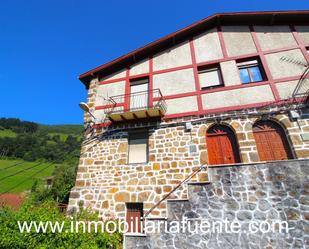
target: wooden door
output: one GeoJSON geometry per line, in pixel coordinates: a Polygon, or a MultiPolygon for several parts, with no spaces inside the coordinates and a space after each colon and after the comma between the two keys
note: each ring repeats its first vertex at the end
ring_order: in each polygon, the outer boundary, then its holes
{"type": "Polygon", "coordinates": [[[143,208],[143,203],[128,203],[126,204],[127,210],[126,217],[126,221],[128,225],[128,232],[131,233],[141,233],[142,231],[142,226],[143,208]]]}
{"type": "Polygon", "coordinates": [[[261,161],[285,160],[293,158],[292,153],[290,148],[283,128],[274,122],[270,121],[258,121],[253,127],[253,132],[256,143],[259,156],[261,161]]]}
{"type": "Polygon", "coordinates": [[[209,164],[213,165],[216,164],[231,164],[240,162],[239,152],[235,136],[232,130],[226,126],[216,125],[212,127],[207,131],[206,139],[208,151],[208,156],[209,164]]]}

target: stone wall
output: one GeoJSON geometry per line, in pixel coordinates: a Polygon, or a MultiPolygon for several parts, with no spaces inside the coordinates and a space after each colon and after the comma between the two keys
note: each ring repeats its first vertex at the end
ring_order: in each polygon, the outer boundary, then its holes
{"type": "MultiPolygon", "coordinates": [[[[78,209],[80,205],[91,208],[99,212],[100,216],[105,218],[125,216],[125,202],[143,202],[145,213],[184,179],[201,165],[208,165],[208,157],[206,139],[206,130],[215,123],[215,117],[203,120],[194,118],[168,120],[166,122],[130,124],[111,127],[106,130],[102,129],[97,129],[96,133],[86,139],[83,143],[75,187],[72,189],[69,202],[69,210],[78,209]],[[128,130],[148,127],[149,137],[149,148],[148,163],[134,165],[128,164],[128,130]],[[184,125],[185,121],[192,121],[193,127],[191,131],[185,131],[184,125]],[[193,145],[194,150],[190,151],[193,145]]],[[[225,117],[219,122],[232,128],[237,138],[240,156],[242,163],[251,163],[258,162],[259,158],[251,126],[262,116],[243,115],[235,115],[239,118],[225,117]]],[[[286,114],[278,114],[267,117],[281,124],[288,136],[295,158],[309,158],[309,142],[301,136],[309,130],[309,119],[302,119],[297,122],[290,120],[286,114]]],[[[182,185],[169,199],[187,199],[187,187],[182,185]]],[[[166,202],[164,202],[152,212],[150,216],[157,217],[166,216],[166,202]]],[[[193,180],[206,181],[207,177],[206,172],[201,172],[193,180]]]]}
{"type": "Polygon", "coordinates": [[[288,161],[238,166],[214,167],[209,168],[209,184],[188,184],[189,199],[185,201],[178,201],[168,202],[168,223],[176,220],[180,220],[184,217],[189,218],[198,218],[212,222],[226,219],[230,222],[238,221],[243,229],[251,220],[259,223],[263,221],[274,222],[287,221],[290,229],[287,234],[274,232],[263,233],[213,233],[197,234],[183,233],[173,234],[164,232],[149,234],[145,237],[125,236],[125,249],[160,249],[183,248],[202,249],[207,248],[212,249],[235,248],[233,249],[256,248],[266,249],[309,248],[309,176],[309,160],[293,160],[288,161]]]}
{"type": "MultiPolygon", "coordinates": [[[[124,217],[125,213],[125,202],[143,202],[145,210],[149,209],[182,180],[200,165],[199,152],[189,154],[187,146],[190,142],[190,135],[184,131],[184,126],[166,128],[156,129],[149,129],[149,163],[134,165],[127,164],[128,160],[128,131],[120,131],[108,136],[101,134],[99,138],[83,147],[77,175],[76,186],[72,189],[70,199],[70,208],[74,207],[78,208],[80,200],[82,201],[85,207],[89,207],[100,212],[103,217],[114,217],[112,216],[124,217]]],[[[163,204],[151,214],[158,216],[165,216],[165,204],[163,204]]],[[[171,198],[187,198],[187,193],[184,188],[180,188],[178,192],[171,198]]],[[[194,132],[192,134],[195,138],[195,143],[199,143],[194,132]]]]}

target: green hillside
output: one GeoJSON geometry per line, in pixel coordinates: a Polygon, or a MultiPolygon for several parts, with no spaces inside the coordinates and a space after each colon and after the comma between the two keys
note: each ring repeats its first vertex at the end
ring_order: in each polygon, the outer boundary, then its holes
{"type": "Polygon", "coordinates": [[[17,135],[17,133],[11,130],[7,129],[0,129],[0,138],[3,137],[16,137],[17,135]]]}
{"type": "MultiPolygon", "coordinates": [[[[83,125],[49,125],[39,124],[14,118],[0,118],[0,194],[5,192],[14,193],[18,193],[26,190],[30,190],[34,182],[38,181],[40,185],[45,185],[43,179],[48,176],[53,176],[54,180],[53,187],[48,194],[57,200],[67,203],[69,191],[74,184],[77,164],[79,159],[81,141],[83,129],[83,125]]],[[[37,190],[37,195],[40,196],[39,192],[40,186],[37,190]]],[[[46,196],[46,193],[42,193],[42,198],[46,196]]]]}
{"type": "Polygon", "coordinates": [[[12,159],[22,159],[28,161],[34,161],[43,160],[54,161],[58,163],[62,163],[72,159],[78,157],[83,129],[83,125],[48,125],[33,123],[35,122],[24,121],[14,118],[0,118],[0,156],[12,159]]]}
{"type": "MultiPolygon", "coordinates": [[[[78,137],[82,137],[81,136],[83,132],[83,126],[81,125],[71,125],[67,124],[61,125],[50,125],[38,124],[38,127],[37,132],[47,133],[51,136],[55,136],[59,135],[63,141],[70,135],[78,137]]],[[[10,129],[4,128],[0,125],[0,138],[3,137],[15,137],[21,132],[17,132],[13,129],[10,129]]]]}
{"type": "Polygon", "coordinates": [[[47,125],[39,124],[38,127],[38,132],[40,132],[47,133],[50,137],[59,136],[61,141],[65,141],[68,137],[70,135],[76,137],[80,140],[82,135],[83,130],[83,126],[81,125],[71,125],[67,124],[61,125],[47,125]]]}
{"type": "Polygon", "coordinates": [[[81,125],[72,125],[68,124],[60,125],[49,125],[39,124],[38,127],[38,131],[41,131],[46,132],[49,134],[59,134],[72,135],[79,136],[82,134],[83,130],[83,126],[81,125]]]}
{"type": "Polygon", "coordinates": [[[21,160],[0,160],[0,193],[8,192],[11,193],[18,193],[26,190],[30,190],[33,184],[36,179],[42,181],[44,177],[51,176],[53,171],[55,167],[55,164],[48,163],[44,162],[43,163],[35,162],[28,162],[21,160]]]}

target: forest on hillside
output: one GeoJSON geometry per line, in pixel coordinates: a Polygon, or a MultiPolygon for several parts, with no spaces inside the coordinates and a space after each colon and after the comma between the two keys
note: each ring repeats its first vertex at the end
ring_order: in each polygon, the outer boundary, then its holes
{"type": "Polygon", "coordinates": [[[81,137],[83,127],[80,125],[42,125],[32,122],[26,121],[22,121],[16,118],[0,118],[0,153],[1,157],[12,158],[19,158],[28,161],[34,161],[42,159],[59,163],[78,158],[80,149],[81,137]],[[6,134],[10,134],[7,137],[6,134]]]}

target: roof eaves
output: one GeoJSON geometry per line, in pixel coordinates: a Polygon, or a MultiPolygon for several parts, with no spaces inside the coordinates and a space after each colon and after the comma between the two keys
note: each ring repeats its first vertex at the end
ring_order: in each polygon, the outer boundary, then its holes
{"type": "Polygon", "coordinates": [[[215,14],[201,20],[181,29],[176,31],[157,40],[139,48],[132,51],[124,55],[102,65],[95,68],[84,73],[79,76],[79,80],[83,82],[88,89],[89,83],[92,78],[96,77],[97,73],[109,67],[116,65],[121,62],[130,61],[134,61],[137,54],[149,51],[153,48],[158,47],[162,43],[167,42],[173,39],[177,36],[179,36],[191,30],[209,22],[214,21],[213,23],[221,23],[223,18],[227,18],[239,16],[248,16],[267,15],[271,16],[275,15],[298,14],[309,14],[309,10],[301,10],[299,11],[270,11],[248,12],[219,13],[215,14]]]}

